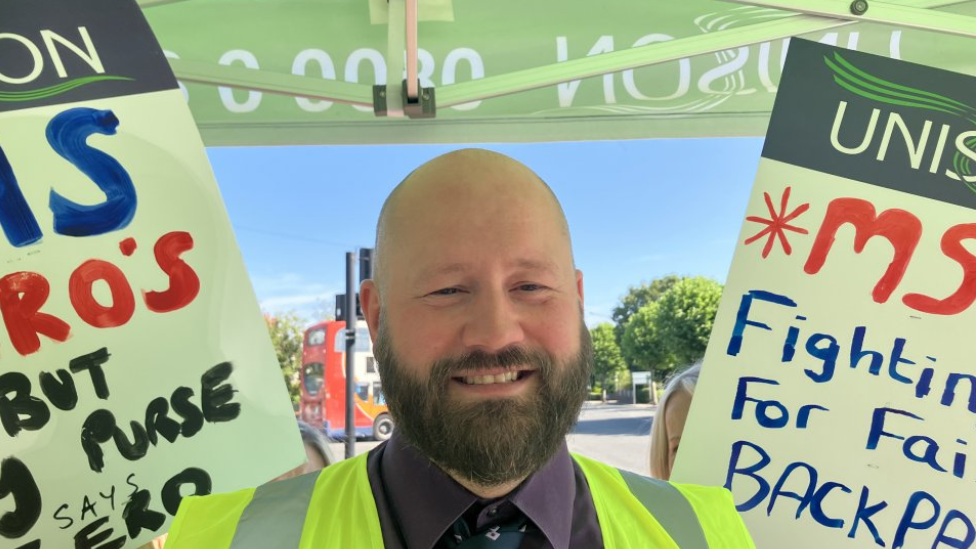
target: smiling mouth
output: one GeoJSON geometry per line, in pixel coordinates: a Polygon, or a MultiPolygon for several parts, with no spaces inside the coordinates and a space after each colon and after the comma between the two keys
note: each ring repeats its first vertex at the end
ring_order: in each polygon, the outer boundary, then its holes
{"type": "Polygon", "coordinates": [[[453,380],[464,384],[471,385],[511,384],[525,379],[533,374],[533,370],[519,370],[517,371],[509,371],[496,374],[473,375],[457,377],[452,378],[453,380]]]}

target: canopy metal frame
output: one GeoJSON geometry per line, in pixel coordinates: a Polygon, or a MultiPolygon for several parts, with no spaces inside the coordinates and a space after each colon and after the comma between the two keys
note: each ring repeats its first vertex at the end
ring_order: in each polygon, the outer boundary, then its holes
{"type": "MultiPolygon", "coordinates": [[[[902,0],[895,2],[868,0],[729,0],[734,3],[784,10],[767,22],[611,52],[444,86],[437,89],[436,109],[513,94],[578,80],[825,30],[861,22],[872,22],[971,37],[976,37],[976,17],[941,12],[934,9],[960,3],[966,0],[902,0]]],[[[386,56],[388,74],[407,74],[402,83],[390,78],[385,88],[318,78],[177,59],[168,60],[176,76],[182,81],[372,107],[378,116],[401,117],[433,117],[433,88],[420,88],[416,77],[419,41],[417,18],[417,0],[389,0],[388,46],[386,56]]],[[[138,0],[144,9],[186,0],[138,0]]]]}

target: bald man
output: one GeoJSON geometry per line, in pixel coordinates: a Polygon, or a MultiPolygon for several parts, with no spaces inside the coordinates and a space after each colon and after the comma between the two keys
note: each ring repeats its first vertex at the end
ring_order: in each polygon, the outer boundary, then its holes
{"type": "Polygon", "coordinates": [[[438,157],[412,172],[391,194],[382,208],[377,228],[375,279],[363,282],[360,293],[390,411],[398,427],[392,438],[366,455],[344,461],[319,473],[251,490],[184,500],[175,520],[166,549],[368,548],[375,549],[615,549],[750,549],[754,547],[727,490],[653,481],[568,452],[565,441],[585,399],[594,356],[583,319],[583,275],[574,265],[568,225],[555,195],[529,168],[503,155],[483,150],[461,150],[438,157]]]}

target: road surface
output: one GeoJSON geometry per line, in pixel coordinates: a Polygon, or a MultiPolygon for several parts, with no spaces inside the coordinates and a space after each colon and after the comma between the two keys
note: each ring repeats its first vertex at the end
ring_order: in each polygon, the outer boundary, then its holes
{"type": "Polygon", "coordinates": [[[635,473],[649,475],[649,435],[655,407],[640,405],[591,404],[587,403],[581,413],[576,428],[567,436],[568,446],[571,451],[635,473]]]}

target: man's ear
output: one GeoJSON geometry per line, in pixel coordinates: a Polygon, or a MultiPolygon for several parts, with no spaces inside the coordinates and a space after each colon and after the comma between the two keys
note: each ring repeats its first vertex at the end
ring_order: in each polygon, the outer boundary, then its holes
{"type": "Polygon", "coordinates": [[[380,306],[381,300],[378,286],[372,279],[368,279],[361,282],[360,293],[360,297],[361,307],[367,323],[372,341],[375,346],[379,327],[380,306]]]}
{"type": "Polygon", "coordinates": [[[576,280],[577,290],[581,308],[584,306],[584,296],[583,275],[582,271],[577,269],[576,272],[576,280]]]}

